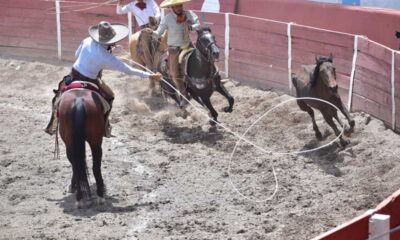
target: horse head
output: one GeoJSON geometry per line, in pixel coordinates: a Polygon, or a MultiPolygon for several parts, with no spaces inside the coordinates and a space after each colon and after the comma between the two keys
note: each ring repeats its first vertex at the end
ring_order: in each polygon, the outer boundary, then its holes
{"type": "Polygon", "coordinates": [[[311,82],[311,86],[315,86],[319,78],[320,79],[321,79],[323,84],[330,89],[333,93],[337,93],[338,85],[336,79],[336,70],[334,66],[333,65],[333,58],[332,54],[328,57],[323,57],[325,56],[317,57],[315,58],[316,62],[316,66],[313,74],[313,78],[311,82]]]}
{"type": "Polygon", "coordinates": [[[153,16],[150,16],[149,19],[149,27],[154,30],[157,30],[158,26],[159,26],[160,22],[158,18],[153,16]]]}
{"type": "Polygon", "coordinates": [[[196,44],[197,49],[204,55],[205,55],[209,62],[213,62],[219,58],[219,49],[216,43],[216,41],[215,37],[212,33],[210,28],[209,27],[205,27],[197,31],[198,37],[196,44]]]}

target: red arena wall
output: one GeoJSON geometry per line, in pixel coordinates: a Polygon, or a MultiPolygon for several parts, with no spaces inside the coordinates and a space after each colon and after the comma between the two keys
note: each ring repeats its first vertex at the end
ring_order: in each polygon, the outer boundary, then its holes
{"type": "MultiPolygon", "coordinates": [[[[392,49],[397,48],[394,38],[394,30],[396,26],[400,27],[400,13],[388,10],[372,10],[292,0],[245,0],[239,1],[221,0],[223,11],[232,12],[235,8],[238,12],[253,16],[219,13],[205,13],[197,12],[203,25],[209,25],[216,36],[221,52],[221,60],[217,65],[231,77],[243,83],[265,89],[274,89],[293,95],[290,80],[290,73],[298,70],[302,64],[313,64],[316,56],[333,54],[339,85],[339,92],[345,103],[351,103],[351,109],[366,112],[380,119],[393,129],[400,131],[400,54],[392,49]],[[352,34],[346,32],[366,35],[380,43],[352,34]],[[281,21],[258,18],[254,16],[273,18],[281,21]],[[327,28],[341,31],[325,30],[327,28]],[[287,24],[294,21],[297,24],[287,24]]],[[[16,54],[24,56],[33,55],[53,59],[57,57],[58,46],[55,4],[53,0],[0,0],[0,54],[16,54]]],[[[75,7],[79,2],[61,1],[61,41],[62,59],[73,59],[74,52],[83,38],[88,37],[87,28],[103,20],[114,22],[128,23],[127,16],[116,16],[115,11],[115,4],[92,5],[91,2],[84,2],[85,6],[75,7]]],[[[331,239],[366,239],[368,235],[368,219],[372,213],[367,213],[317,238],[326,240],[331,239]]],[[[374,212],[391,214],[391,227],[400,226],[399,191],[376,207],[374,212]]],[[[201,9],[201,1],[193,1],[190,6],[195,9],[201,9]]],[[[392,240],[400,238],[399,233],[391,235],[392,240]]],[[[120,44],[127,50],[127,39],[120,44]]],[[[105,1],[95,1],[100,4],[105,1]]]]}

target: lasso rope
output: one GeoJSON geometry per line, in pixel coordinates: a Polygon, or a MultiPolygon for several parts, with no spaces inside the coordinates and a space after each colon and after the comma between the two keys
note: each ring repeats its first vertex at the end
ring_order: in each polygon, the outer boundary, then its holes
{"type": "MultiPolygon", "coordinates": [[[[88,10],[100,7],[107,5],[112,5],[110,4],[119,0],[108,0],[104,2],[98,3],[85,2],[73,1],[60,0],[59,2],[62,3],[76,3],[78,4],[67,6],[63,6],[59,8],[71,8],[85,6],[89,6],[91,7],[86,7],[75,9],[64,11],[60,11],[60,13],[64,13],[79,12],[88,10]]],[[[56,14],[56,7],[52,7],[52,8],[45,9],[45,13],[48,14],[56,14]]],[[[50,1],[50,0],[40,0],[43,1],[50,1]]],[[[52,3],[54,0],[51,0],[52,3]]]]}
{"type": "MultiPolygon", "coordinates": [[[[204,107],[200,108],[196,106],[192,103],[173,86],[169,82],[162,78],[160,79],[163,81],[173,89],[184,99],[197,111],[207,117],[209,121],[211,121],[221,127],[225,130],[233,135],[238,138],[238,140],[232,152],[229,163],[228,168],[228,173],[231,184],[235,191],[240,195],[245,198],[251,201],[256,202],[263,202],[271,200],[276,194],[279,186],[276,172],[274,166],[270,167],[272,168],[275,182],[275,189],[273,194],[268,198],[261,200],[253,200],[241,193],[231,180],[230,174],[231,164],[232,159],[235,152],[240,142],[242,141],[247,143],[264,153],[269,154],[287,155],[309,153],[326,147],[332,144],[338,140],[342,136],[344,132],[344,126],[342,126],[342,130],[340,134],[334,139],[330,142],[322,146],[312,149],[305,150],[301,151],[285,152],[277,152],[270,150],[265,149],[257,145],[244,137],[251,128],[264,117],[272,111],[277,108],[286,103],[290,101],[299,100],[313,100],[323,102],[330,105],[340,112],[340,109],[331,103],[322,99],[315,98],[309,97],[296,98],[290,99],[280,103],[268,111],[251,124],[251,126],[245,131],[243,135],[240,135],[221,123],[218,122],[208,116],[208,114],[203,111],[204,107]]],[[[151,74],[155,74],[153,71],[131,59],[121,58],[143,68],[151,74]]],[[[127,52],[121,45],[123,51],[127,52]]]]}

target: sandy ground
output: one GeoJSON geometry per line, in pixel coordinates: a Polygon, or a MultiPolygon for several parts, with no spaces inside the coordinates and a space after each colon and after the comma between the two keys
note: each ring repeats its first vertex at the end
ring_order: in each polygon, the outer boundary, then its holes
{"type": "MultiPolygon", "coordinates": [[[[106,204],[101,206],[94,204],[84,209],[76,209],[74,196],[66,192],[71,176],[71,169],[61,141],[61,159],[53,159],[54,139],[43,132],[49,116],[52,89],[69,70],[68,65],[54,65],[33,61],[24,61],[2,57],[0,61],[0,152],[0,239],[297,239],[310,239],[372,208],[400,187],[400,137],[384,126],[382,122],[362,113],[353,113],[356,123],[355,133],[350,137],[351,144],[343,150],[336,144],[312,153],[281,155],[263,153],[250,145],[241,143],[232,158],[230,170],[228,168],[232,151],[238,139],[220,127],[215,131],[210,131],[206,118],[189,106],[190,115],[185,119],[172,103],[160,98],[152,98],[147,95],[147,80],[109,71],[104,72],[104,78],[116,92],[117,96],[111,118],[114,138],[104,140],[103,176],[107,187],[106,204]],[[275,185],[272,167],[275,167],[278,181],[278,191],[272,200],[264,201],[272,195],[275,185]],[[233,185],[240,191],[234,191],[233,185]]],[[[323,142],[316,141],[308,115],[300,111],[293,101],[273,111],[250,130],[246,137],[261,147],[275,151],[292,151],[312,149],[336,138],[318,113],[318,123],[325,137],[323,142]]],[[[258,90],[229,82],[225,85],[235,98],[236,104],[232,114],[220,112],[219,121],[240,135],[260,116],[277,104],[292,97],[272,92],[258,90]]],[[[219,110],[228,103],[217,93],[211,99],[219,110]]],[[[90,169],[90,185],[95,188],[95,182],[90,169]]],[[[91,165],[91,154],[87,151],[89,168],[91,165]]]]}

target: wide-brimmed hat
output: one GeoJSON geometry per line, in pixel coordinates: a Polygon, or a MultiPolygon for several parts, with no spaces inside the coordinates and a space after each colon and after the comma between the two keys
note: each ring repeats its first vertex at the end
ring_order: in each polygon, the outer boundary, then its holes
{"type": "Polygon", "coordinates": [[[191,0],[164,0],[160,5],[161,8],[167,8],[172,6],[179,5],[185,3],[193,1],[191,0]]]}
{"type": "Polygon", "coordinates": [[[103,44],[112,44],[117,42],[123,39],[128,36],[129,32],[129,28],[126,25],[122,24],[114,23],[112,24],[108,22],[104,21],[103,21],[96,25],[89,27],[89,35],[97,42],[103,44]]]}

